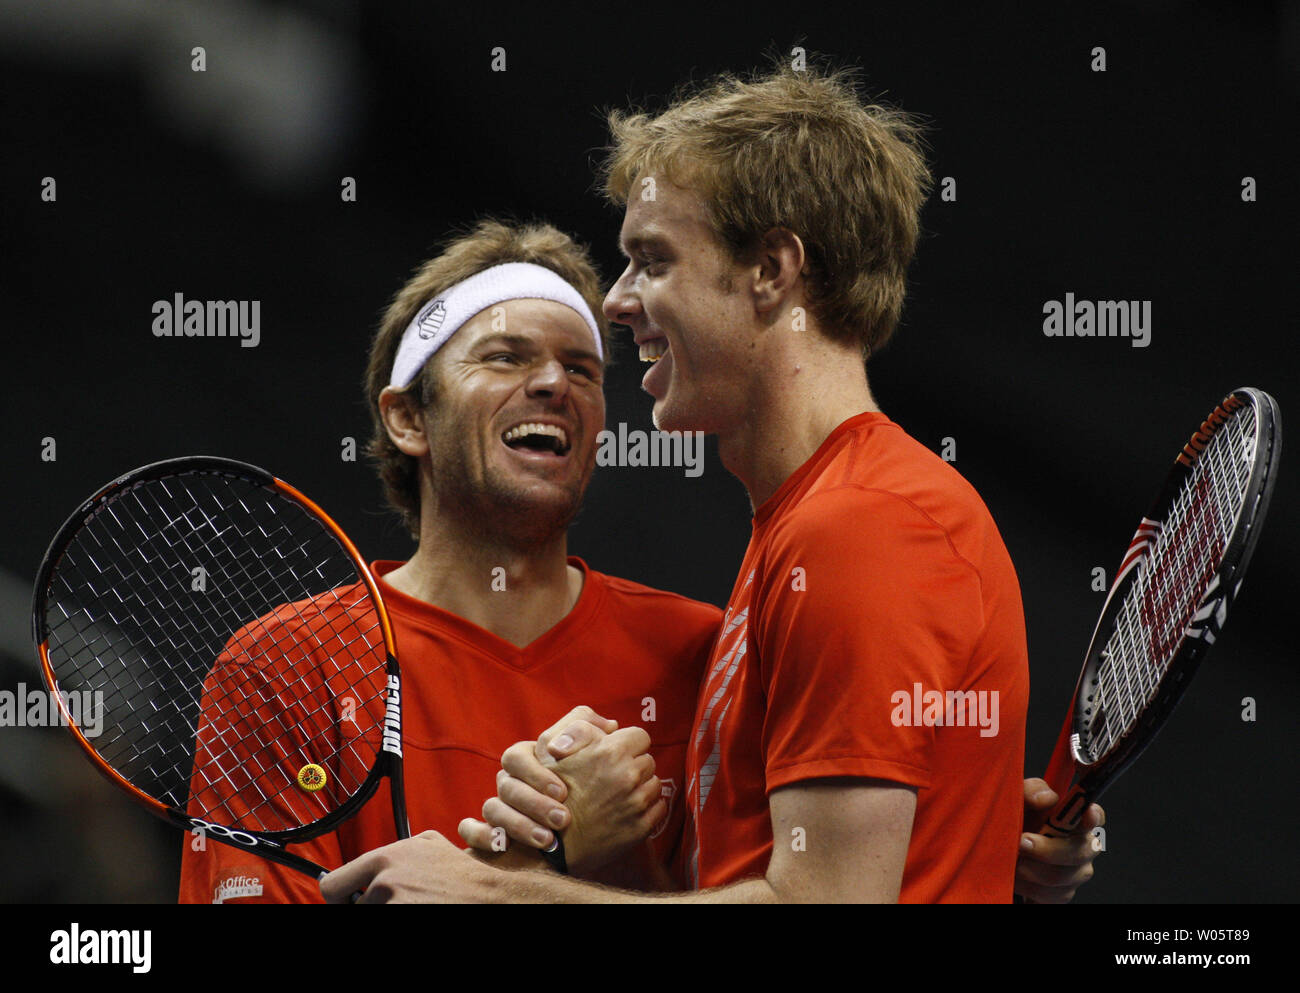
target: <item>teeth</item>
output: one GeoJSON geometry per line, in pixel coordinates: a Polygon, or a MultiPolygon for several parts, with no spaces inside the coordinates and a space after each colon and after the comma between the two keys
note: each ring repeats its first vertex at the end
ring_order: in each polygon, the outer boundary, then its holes
{"type": "Polygon", "coordinates": [[[663,356],[668,350],[668,343],[666,339],[656,339],[644,343],[639,346],[639,357],[642,362],[653,363],[663,356]]]}
{"type": "Polygon", "coordinates": [[[502,440],[507,443],[531,435],[542,435],[558,439],[561,451],[568,449],[568,440],[566,432],[561,428],[555,425],[536,423],[525,423],[512,428],[502,436],[502,440]]]}

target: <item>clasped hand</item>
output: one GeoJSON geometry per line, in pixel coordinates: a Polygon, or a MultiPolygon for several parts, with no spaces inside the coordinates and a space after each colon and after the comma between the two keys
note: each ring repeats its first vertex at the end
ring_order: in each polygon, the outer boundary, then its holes
{"type": "Polygon", "coordinates": [[[622,728],[585,706],[573,710],[533,741],[519,742],[505,751],[497,778],[497,795],[484,802],[481,820],[466,818],[458,827],[464,842],[485,855],[502,851],[505,837],[536,850],[550,848],[556,831],[563,837],[569,872],[580,877],[599,869],[645,840],[668,813],[650,751],[650,734],[638,727],[622,728]]]}

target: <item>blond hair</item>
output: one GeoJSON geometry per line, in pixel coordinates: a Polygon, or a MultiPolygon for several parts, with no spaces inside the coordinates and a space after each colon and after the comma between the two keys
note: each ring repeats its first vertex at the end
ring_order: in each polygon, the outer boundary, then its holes
{"type": "MultiPolygon", "coordinates": [[[[529,262],[549,268],[578,290],[590,308],[601,332],[604,355],[609,356],[609,324],[602,311],[603,296],[600,277],[585,246],[551,225],[541,222],[523,223],[493,218],[484,219],[467,232],[449,237],[439,254],[423,263],[389,303],[370,346],[365,389],[373,429],[367,452],[376,463],[388,504],[401,515],[410,534],[419,539],[419,460],[400,451],[389,437],[379,409],[379,394],[389,385],[394,362],[404,331],[422,305],[457,284],[491,267],[508,262],[529,262]]],[[[404,392],[423,410],[428,408],[437,395],[436,374],[428,362],[404,392]]]]}
{"type": "Polygon", "coordinates": [[[604,166],[604,193],[621,207],[640,178],[658,173],[674,184],[695,191],[706,201],[712,231],[736,263],[751,262],[762,237],[776,227],[798,234],[805,247],[810,310],[826,334],[834,340],[859,343],[865,357],[883,346],[898,325],[905,292],[905,278],[919,235],[919,211],[933,182],[921,151],[920,121],[895,109],[862,102],[852,70],[815,67],[797,71],[783,63],[767,74],[742,79],[726,73],[695,90],[682,90],[662,114],[610,111],[608,121],[612,139],[604,166]]]}

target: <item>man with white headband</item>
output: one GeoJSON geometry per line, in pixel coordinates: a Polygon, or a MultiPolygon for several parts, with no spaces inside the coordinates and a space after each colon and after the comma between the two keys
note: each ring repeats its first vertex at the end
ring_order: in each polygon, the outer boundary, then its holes
{"type": "MultiPolygon", "coordinates": [[[[545,727],[581,698],[600,711],[577,710],[610,734],[586,761],[635,776],[603,794],[602,826],[622,824],[617,856],[591,871],[579,853],[569,868],[576,873],[636,887],[657,886],[666,866],[681,881],[682,806],[653,773],[680,782],[694,696],[720,618],[718,608],[596,572],[566,552],[566,529],[581,505],[606,413],[602,388],[608,323],[600,311],[601,285],[584,249],[553,227],[484,221],[421,268],[391,303],[372,344],[366,386],[374,428],[370,449],[391,503],[419,545],[409,561],[372,564],[391,617],[403,675],[404,771],[411,829],[450,833],[493,792],[502,753],[512,743],[545,727]],[[654,738],[636,726],[647,695],[661,701],[654,738]]],[[[315,881],[217,843],[198,853],[186,844],[180,898],[187,902],[321,902],[315,881]]],[[[332,868],[395,840],[385,787],[353,819],[296,850],[332,868]]],[[[517,845],[511,854],[539,861],[534,851],[517,845]]],[[[543,848],[555,839],[544,829],[543,848]]]]}
{"type": "MultiPolygon", "coordinates": [[[[863,358],[881,347],[897,325],[929,176],[911,122],[899,112],[864,106],[849,79],[810,68],[749,80],[724,77],[657,116],[614,114],[605,191],[626,209],[619,243],[629,264],[604,301],[607,317],[630,328],[650,369],[643,382],[659,429],[714,432],[724,464],[745,483],[755,509],[754,533],[697,697],[685,768],[687,892],[653,897],[542,872],[500,872],[463,855],[444,832],[424,834],[361,857],[322,880],[322,892],[336,901],[364,889],[364,901],[537,902],[1007,902],[1018,891],[1036,900],[1066,900],[1091,873],[1091,839],[1022,835],[1024,807],[1050,804],[1023,775],[1028,667],[1018,580],[992,518],[971,486],[882,414],[869,390],[863,358]]],[[[575,765],[614,737],[591,718],[559,724],[508,751],[497,797],[460,834],[483,850],[495,825],[529,846],[553,815],[569,854],[594,865],[603,823],[622,829],[619,819],[590,809],[603,790],[594,778],[626,758],[575,765]]],[[[570,698],[602,710],[584,691],[570,698]]],[[[1084,830],[1102,820],[1094,806],[1084,830]]]]}

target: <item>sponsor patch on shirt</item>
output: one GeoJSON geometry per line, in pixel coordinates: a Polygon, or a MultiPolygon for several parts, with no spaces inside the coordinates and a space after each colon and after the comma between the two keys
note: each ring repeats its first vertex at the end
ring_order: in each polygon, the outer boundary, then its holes
{"type": "Polygon", "coordinates": [[[259,876],[253,874],[249,867],[232,868],[218,883],[214,892],[213,904],[221,904],[226,901],[240,898],[260,896],[263,894],[263,887],[259,876]]]}

